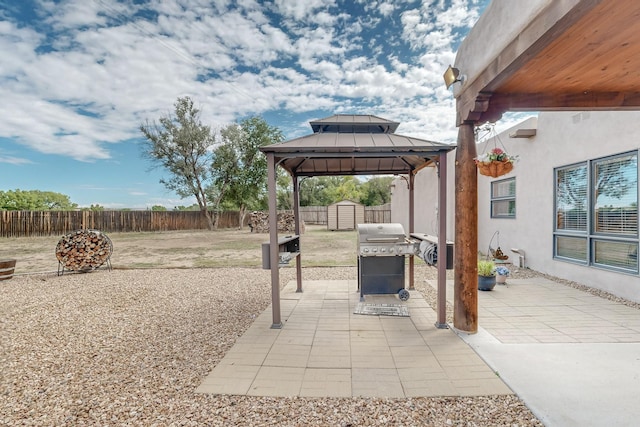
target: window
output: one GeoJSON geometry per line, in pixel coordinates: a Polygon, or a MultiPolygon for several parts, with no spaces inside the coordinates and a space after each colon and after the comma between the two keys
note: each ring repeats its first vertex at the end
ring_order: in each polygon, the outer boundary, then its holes
{"type": "Polygon", "coordinates": [[[592,197],[594,201],[594,233],[609,234],[633,236],[637,236],[638,230],[638,215],[637,154],[621,156],[593,162],[593,180],[592,197]]]}
{"type": "Polygon", "coordinates": [[[637,152],[632,152],[555,169],[555,218],[554,257],[600,267],[634,272],[638,273],[638,181],[637,152]]]}
{"type": "Polygon", "coordinates": [[[576,166],[560,169],[556,172],[556,228],[560,230],[572,230],[586,232],[587,228],[587,169],[586,164],[582,164],[576,166]]]}
{"type": "Polygon", "coordinates": [[[491,218],[515,218],[516,211],[515,188],[516,184],[514,178],[491,182],[491,218]]]}
{"type": "Polygon", "coordinates": [[[587,261],[587,239],[585,238],[564,236],[558,235],[556,238],[556,256],[575,260],[585,262],[587,261]]]}

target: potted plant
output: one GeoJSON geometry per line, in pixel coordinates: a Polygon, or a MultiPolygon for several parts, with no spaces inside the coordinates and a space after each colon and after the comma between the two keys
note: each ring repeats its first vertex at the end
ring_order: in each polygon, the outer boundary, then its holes
{"type": "Polygon", "coordinates": [[[517,156],[510,155],[501,149],[496,147],[487,153],[484,153],[474,159],[480,174],[493,177],[498,177],[509,173],[513,168],[514,162],[518,160],[517,156]]]}
{"type": "Polygon", "coordinates": [[[507,267],[503,266],[498,266],[495,268],[496,274],[496,283],[501,284],[505,284],[506,282],[507,277],[510,275],[510,271],[507,267]]]}
{"type": "Polygon", "coordinates": [[[494,262],[489,260],[478,260],[478,289],[484,291],[490,291],[495,287],[496,283],[496,273],[495,271],[496,267],[494,262]]]}

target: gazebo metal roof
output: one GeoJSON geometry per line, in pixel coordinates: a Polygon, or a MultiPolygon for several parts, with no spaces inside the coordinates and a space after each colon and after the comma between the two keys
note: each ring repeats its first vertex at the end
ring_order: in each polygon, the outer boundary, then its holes
{"type": "Polygon", "coordinates": [[[314,132],[325,132],[329,131],[336,132],[339,127],[343,133],[352,129],[352,131],[369,132],[371,127],[376,128],[384,132],[395,132],[400,123],[392,121],[372,115],[350,115],[343,114],[339,115],[334,115],[330,117],[309,122],[314,132]]]}
{"type": "Polygon", "coordinates": [[[294,176],[349,175],[403,174],[415,172],[433,162],[441,152],[453,151],[454,145],[394,134],[400,123],[369,115],[335,115],[327,118],[310,122],[314,133],[287,141],[262,147],[261,151],[265,153],[273,153],[278,164],[294,176]]]}

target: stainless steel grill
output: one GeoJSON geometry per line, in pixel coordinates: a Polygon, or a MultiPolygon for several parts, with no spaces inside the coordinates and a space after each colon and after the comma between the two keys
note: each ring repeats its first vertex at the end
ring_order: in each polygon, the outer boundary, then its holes
{"type": "Polygon", "coordinates": [[[377,224],[358,224],[358,250],[359,256],[365,257],[374,256],[401,256],[414,254],[416,246],[415,241],[407,239],[402,225],[397,223],[383,223],[377,224]]]}
{"type": "Polygon", "coordinates": [[[401,224],[395,223],[385,223],[377,224],[357,224],[358,238],[358,282],[361,299],[367,294],[397,294],[401,300],[409,299],[409,293],[405,288],[405,255],[414,255],[420,242],[408,239],[401,224]]]}

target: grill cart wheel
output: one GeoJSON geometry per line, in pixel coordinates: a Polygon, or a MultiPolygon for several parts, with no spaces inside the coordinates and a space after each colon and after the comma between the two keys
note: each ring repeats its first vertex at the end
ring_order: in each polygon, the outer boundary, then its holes
{"type": "Polygon", "coordinates": [[[409,299],[410,295],[409,291],[408,291],[405,289],[401,289],[398,293],[399,300],[406,301],[409,299]]]}

